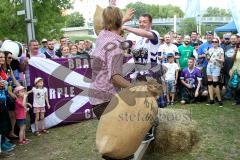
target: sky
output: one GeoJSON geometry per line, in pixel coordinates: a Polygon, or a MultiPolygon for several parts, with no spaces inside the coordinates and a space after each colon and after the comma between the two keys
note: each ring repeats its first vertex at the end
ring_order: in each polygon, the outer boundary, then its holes
{"type": "MultiPolygon", "coordinates": [[[[86,20],[90,20],[93,15],[95,11],[96,5],[97,4],[103,7],[106,7],[108,4],[108,0],[75,0],[75,2],[73,6],[75,8],[71,11],[73,12],[78,11],[83,15],[86,20]]],[[[228,9],[228,0],[200,0],[200,8],[201,12],[206,10],[209,7],[216,7],[226,9],[228,9]]],[[[141,0],[142,3],[151,4],[156,4],[163,5],[170,4],[175,5],[180,7],[183,11],[186,10],[187,4],[187,0],[141,0]]],[[[134,3],[140,0],[116,0],[116,5],[120,8],[125,8],[128,3],[134,3]]]]}

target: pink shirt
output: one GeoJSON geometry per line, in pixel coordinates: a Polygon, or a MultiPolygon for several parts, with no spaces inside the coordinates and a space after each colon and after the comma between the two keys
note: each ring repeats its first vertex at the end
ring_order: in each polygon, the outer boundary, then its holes
{"type": "Polygon", "coordinates": [[[15,102],[15,111],[16,119],[26,119],[26,111],[23,105],[23,100],[18,98],[17,98],[15,102]]]}
{"type": "Polygon", "coordinates": [[[117,34],[106,30],[102,30],[104,31],[101,31],[97,39],[96,40],[96,47],[94,51],[92,53],[93,58],[92,67],[92,81],[89,92],[90,104],[95,105],[110,101],[113,95],[114,94],[120,89],[115,87],[114,86],[111,81],[112,76],[118,74],[122,75],[123,58],[124,58],[123,50],[121,49],[120,44],[123,40],[123,38],[117,34]]]}

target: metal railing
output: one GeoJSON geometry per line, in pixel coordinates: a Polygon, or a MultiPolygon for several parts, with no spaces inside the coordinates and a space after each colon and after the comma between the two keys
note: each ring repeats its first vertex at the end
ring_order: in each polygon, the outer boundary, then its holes
{"type": "MultiPolygon", "coordinates": [[[[199,21],[203,24],[208,23],[213,23],[224,24],[229,22],[232,21],[232,17],[196,17],[197,21],[199,21]]],[[[174,21],[174,18],[161,18],[157,19],[153,19],[153,25],[173,25],[174,21]]],[[[126,25],[133,26],[139,25],[138,20],[132,20],[134,21],[127,22],[126,25]]],[[[177,17],[176,22],[179,23],[185,19],[183,18],[178,18],[177,17]]]]}

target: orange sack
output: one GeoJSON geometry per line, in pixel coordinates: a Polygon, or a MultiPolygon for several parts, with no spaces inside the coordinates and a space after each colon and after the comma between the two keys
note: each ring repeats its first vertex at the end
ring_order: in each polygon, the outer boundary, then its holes
{"type": "Polygon", "coordinates": [[[162,90],[161,86],[155,82],[141,82],[135,86],[124,89],[114,96],[107,107],[100,119],[97,130],[96,137],[96,145],[98,150],[101,154],[112,158],[119,159],[127,157],[132,155],[137,150],[145,136],[152,126],[155,119],[157,115],[158,106],[157,105],[156,98],[162,90]]]}

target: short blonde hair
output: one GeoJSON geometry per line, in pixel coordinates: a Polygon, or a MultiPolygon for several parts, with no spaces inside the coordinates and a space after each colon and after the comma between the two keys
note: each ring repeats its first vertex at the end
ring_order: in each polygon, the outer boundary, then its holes
{"type": "Polygon", "coordinates": [[[112,6],[110,6],[106,8],[103,11],[102,15],[103,21],[102,21],[103,23],[103,29],[108,30],[119,30],[117,29],[121,28],[122,24],[122,20],[123,16],[121,10],[119,8],[112,6]]]}

